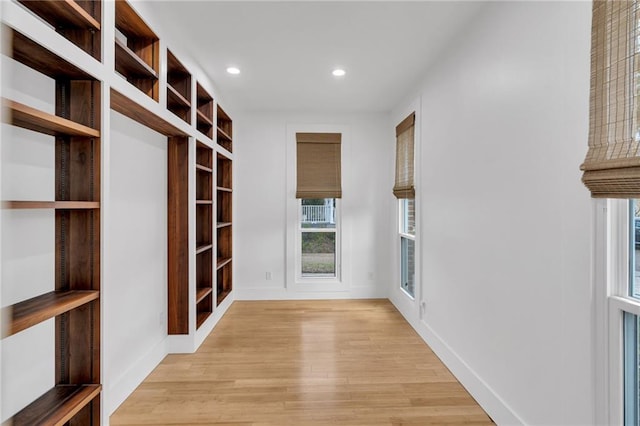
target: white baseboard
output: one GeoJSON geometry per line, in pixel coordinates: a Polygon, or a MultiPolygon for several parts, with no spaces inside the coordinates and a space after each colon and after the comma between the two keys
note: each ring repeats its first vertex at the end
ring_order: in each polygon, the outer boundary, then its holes
{"type": "Polygon", "coordinates": [[[237,288],[233,290],[236,292],[235,300],[310,300],[333,299],[349,299],[388,298],[387,290],[380,286],[353,286],[344,291],[297,291],[293,289],[287,289],[283,287],[271,287],[267,288],[261,287],[237,288]]]}
{"type": "Polygon", "coordinates": [[[126,372],[115,382],[104,391],[105,411],[110,416],[131,394],[164,358],[167,354],[167,338],[165,337],[154,346],[144,355],[128,368],[126,372]]]}
{"type": "Polygon", "coordinates": [[[440,359],[456,378],[493,420],[497,425],[524,425],[525,423],[493,390],[490,386],[479,377],[462,358],[457,355],[449,345],[426,323],[418,319],[418,314],[411,312],[404,312],[403,305],[393,297],[390,300],[407,321],[440,359]]]}

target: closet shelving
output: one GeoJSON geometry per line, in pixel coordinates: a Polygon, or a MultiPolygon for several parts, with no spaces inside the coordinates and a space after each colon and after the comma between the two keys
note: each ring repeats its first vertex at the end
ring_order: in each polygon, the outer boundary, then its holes
{"type": "Polygon", "coordinates": [[[167,109],[187,123],[191,123],[191,75],[187,70],[171,51],[167,49],[167,109]]]}
{"type": "Polygon", "coordinates": [[[205,144],[198,141],[196,145],[196,181],[195,185],[196,195],[196,310],[196,328],[200,327],[213,311],[213,305],[212,301],[213,295],[213,211],[213,150],[205,144]]]}
{"type": "Polygon", "coordinates": [[[77,0],[52,1],[34,0],[18,0],[22,5],[53,27],[56,31],[97,60],[101,61],[101,1],[77,0]]]}
{"type": "MultiPolygon", "coordinates": [[[[94,425],[100,423],[100,211],[100,164],[100,107],[101,83],[88,74],[19,32],[3,25],[3,29],[11,41],[4,54],[50,78],[55,84],[55,113],[46,112],[10,99],[3,99],[3,120],[8,124],[35,132],[54,136],[55,193],[54,200],[2,200],[2,208],[15,210],[32,209],[48,209],[53,211],[55,216],[55,265],[54,290],[16,303],[5,308],[9,318],[3,338],[19,333],[49,319],[55,319],[55,386],[13,416],[11,422],[15,425],[50,424],[63,424],[69,421],[73,424],[94,425]]],[[[68,1],[64,4],[54,5],[26,2],[30,10],[38,15],[46,13],[46,21],[57,28],[67,27],[73,13],[82,2],[68,1]]]]}
{"type": "Polygon", "coordinates": [[[166,136],[168,150],[168,334],[188,335],[195,342],[195,332],[199,329],[199,339],[214,325],[207,319],[232,290],[232,185],[231,162],[232,121],[207,91],[169,49],[166,56],[166,80],[160,76],[159,38],[127,1],[75,0],[46,1],[34,0],[16,0],[7,7],[37,16],[40,22],[11,18],[2,22],[4,55],[50,78],[55,89],[55,106],[49,111],[36,107],[24,99],[2,98],[3,120],[7,124],[50,136],[55,168],[54,196],[50,199],[0,199],[0,208],[13,211],[40,209],[51,211],[51,226],[55,241],[52,289],[6,307],[3,340],[52,319],[54,323],[55,380],[53,387],[15,414],[8,422],[17,425],[49,424],[62,425],[99,425],[101,421],[101,273],[101,146],[103,109],[110,108],[166,136]],[[104,42],[109,48],[102,53],[103,11],[112,6],[115,20],[115,38],[104,42]],[[105,69],[103,54],[114,54],[115,69],[105,69]],[[67,40],[46,41],[46,31],[55,31],[67,40]],[[103,85],[110,82],[108,102],[101,97],[103,85]],[[159,105],[159,90],[166,90],[166,105],[159,105]],[[57,50],[68,41],[69,52],[57,50]],[[96,61],[85,62],[81,55],[96,61]],[[30,25],[39,26],[31,34],[30,25]],[[148,101],[139,91],[156,102],[148,101]]]}
{"type": "Polygon", "coordinates": [[[216,260],[217,304],[219,305],[226,297],[232,289],[232,160],[218,152],[217,157],[216,191],[217,195],[216,218],[217,256],[216,260]]]}
{"type": "Polygon", "coordinates": [[[157,36],[138,14],[134,11],[130,4],[124,0],[115,0],[115,24],[116,28],[115,47],[115,69],[120,74],[130,83],[151,98],[158,102],[159,82],[158,76],[159,70],[159,40],[157,36]]]}
{"type": "Polygon", "coordinates": [[[217,143],[228,151],[232,153],[232,121],[226,112],[218,105],[217,108],[217,143]]]}
{"type": "Polygon", "coordinates": [[[213,99],[205,89],[197,82],[196,87],[197,102],[196,117],[196,124],[197,130],[211,139],[213,138],[213,119],[214,105],[213,99]]]}

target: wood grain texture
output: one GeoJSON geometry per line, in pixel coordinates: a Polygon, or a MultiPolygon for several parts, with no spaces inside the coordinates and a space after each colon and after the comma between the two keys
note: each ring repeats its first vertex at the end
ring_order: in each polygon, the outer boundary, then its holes
{"type": "Polygon", "coordinates": [[[44,19],[56,28],[61,27],[67,27],[80,28],[99,31],[101,26],[99,21],[98,21],[75,1],[71,0],[66,0],[50,1],[18,0],[25,6],[44,19]]]}
{"type": "Polygon", "coordinates": [[[11,313],[11,320],[8,335],[15,334],[32,326],[99,298],[99,291],[62,291],[60,292],[50,292],[18,303],[10,307],[11,313]]]}
{"type": "Polygon", "coordinates": [[[387,300],[335,300],[331,301],[295,301],[235,302],[197,352],[189,355],[169,355],[111,417],[111,425],[264,425],[361,425],[372,426],[448,424],[492,425],[492,421],[387,300]]]}
{"type": "Polygon", "coordinates": [[[121,74],[129,78],[157,79],[158,77],[157,72],[121,41],[119,39],[115,39],[115,69],[121,74]]]}
{"type": "Polygon", "coordinates": [[[58,385],[53,388],[15,415],[12,419],[12,425],[17,426],[21,425],[28,426],[42,425],[53,426],[61,426],[66,423],[86,406],[100,393],[101,385],[58,385]]]}
{"type": "Polygon", "coordinates": [[[189,168],[188,139],[180,137],[169,137],[168,142],[168,334],[189,334],[189,241],[188,234],[189,222],[188,174],[189,168]]]}
{"type": "Polygon", "coordinates": [[[2,101],[3,108],[7,109],[10,124],[45,134],[57,136],[75,136],[100,137],[100,131],[61,117],[41,111],[18,102],[3,98],[2,101]]]}
{"type": "Polygon", "coordinates": [[[187,136],[184,132],[146,109],[126,96],[111,88],[111,108],[116,111],[149,128],[167,136],[187,136]]]}

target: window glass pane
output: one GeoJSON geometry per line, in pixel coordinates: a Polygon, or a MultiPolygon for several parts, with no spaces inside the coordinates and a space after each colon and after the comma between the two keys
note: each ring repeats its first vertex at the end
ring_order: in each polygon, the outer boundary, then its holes
{"type": "Polygon", "coordinates": [[[638,316],[624,312],[624,411],[625,425],[631,425],[638,426],[640,419],[639,383],[638,379],[639,375],[639,349],[638,344],[640,341],[638,334],[640,328],[638,325],[638,316]]]}
{"type": "Polygon", "coordinates": [[[336,277],[336,263],[335,259],[336,247],[336,232],[311,232],[303,231],[301,237],[302,244],[301,265],[301,271],[303,276],[308,277],[336,277]]]}
{"type": "Polygon", "coordinates": [[[415,199],[400,199],[401,213],[401,232],[406,234],[415,235],[415,199]]]}
{"type": "Polygon", "coordinates": [[[629,295],[636,298],[640,298],[640,202],[637,200],[630,200],[629,205],[630,203],[630,236],[629,234],[630,248],[629,258],[630,262],[630,276],[629,295]]]}
{"type": "Polygon", "coordinates": [[[411,297],[415,297],[414,281],[415,269],[415,263],[414,259],[415,249],[415,241],[408,238],[401,237],[401,288],[407,292],[411,297]]]}
{"type": "Polygon", "coordinates": [[[336,225],[336,202],[335,198],[329,198],[325,199],[301,199],[301,224],[302,228],[312,228],[321,229],[330,228],[335,229],[336,225]]]}

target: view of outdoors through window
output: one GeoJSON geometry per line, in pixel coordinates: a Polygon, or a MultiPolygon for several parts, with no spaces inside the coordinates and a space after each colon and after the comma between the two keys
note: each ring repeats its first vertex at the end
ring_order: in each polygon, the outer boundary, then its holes
{"type": "Polygon", "coordinates": [[[629,295],[636,298],[640,298],[640,202],[637,200],[630,200],[631,231],[630,235],[631,247],[630,257],[631,269],[629,291],[629,295]]]}
{"type": "Polygon", "coordinates": [[[336,201],[334,197],[325,199],[301,199],[301,206],[300,224],[301,240],[301,276],[306,277],[316,277],[320,278],[331,277],[336,277],[336,201]]]}
{"type": "Polygon", "coordinates": [[[401,260],[400,264],[401,268],[401,288],[412,297],[415,297],[415,282],[414,278],[415,274],[415,199],[400,199],[400,226],[401,260]]]}

